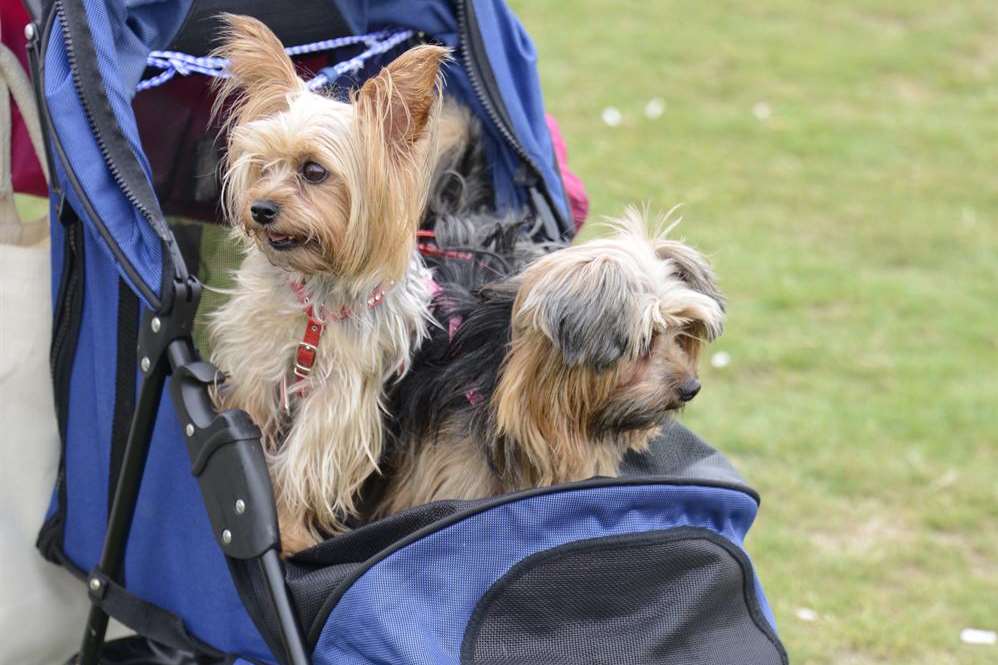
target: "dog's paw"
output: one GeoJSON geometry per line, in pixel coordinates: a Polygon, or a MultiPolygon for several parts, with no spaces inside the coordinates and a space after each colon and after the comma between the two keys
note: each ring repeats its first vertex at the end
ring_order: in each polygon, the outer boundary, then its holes
{"type": "Polygon", "coordinates": [[[623,358],[636,356],[650,341],[650,327],[644,312],[647,299],[642,277],[633,266],[615,256],[600,256],[584,250],[584,246],[563,249],[544,257],[526,270],[514,310],[514,329],[540,331],[558,348],[565,364],[570,367],[586,366],[599,370],[607,369],[623,358]]]}

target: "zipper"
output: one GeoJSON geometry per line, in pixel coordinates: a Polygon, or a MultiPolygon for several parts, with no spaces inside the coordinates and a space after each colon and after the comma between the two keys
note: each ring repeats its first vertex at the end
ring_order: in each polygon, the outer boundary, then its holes
{"type": "Polygon", "coordinates": [[[57,362],[61,357],[67,336],[66,332],[67,322],[72,321],[73,309],[73,300],[72,296],[79,284],[79,279],[77,267],[78,248],[76,240],[78,220],[65,227],[67,252],[64,258],[65,263],[63,270],[66,277],[59,290],[59,305],[54,323],[54,336],[50,356],[50,363],[55,374],[57,362]]]}
{"type": "Polygon", "coordinates": [[[517,155],[525,166],[516,175],[516,179],[528,189],[528,202],[539,215],[533,228],[527,234],[533,237],[542,232],[551,241],[562,239],[564,234],[559,205],[555,204],[546,186],[540,166],[526,151],[514,134],[504,110],[499,105],[500,96],[493,82],[483,74],[482,63],[487,63],[488,59],[470,0],[455,0],[460,37],[462,65],[469,77],[473,91],[495,127],[508,145],[517,155]]]}
{"type": "MultiPolygon", "coordinates": [[[[69,389],[75,352],[75,343],[79,330],[79,322],[73,318],[77,313],[75,305],[82,292],[83,258],[79,235],[82,224],[75,214],[70,212],[74,217],[63,226],[65,234],[63,268],[58,292],[53,325],[53,336],[50,352],[50,364],[56,408],[57,423],[60,437],[60,459],[54,488],[57,504],[56,510],[40,529],[37,544],[46,558],[55,563],[61,563],[60,559],[66,510],[66,482],[65,453],[70,395],[69,389]]],[[[61,224],[64,201],[61,201],[57,213],[61,224]]]]}
{"type": "Polygon", "coordinates": [[[71,73],[72,79],[89,125],[106,165],[111,173],[114,180],[129,201],[155,229],[154,216],[145,205],[141,203],[121,174],[112,158],[102,135],[93,119],[91,110],[86,102],[77,68],[76,54],[69,31],[66,27],[67,23],[63,4],[63,0],[56,0],[55,6],[57,15],[63,27],[62,31],[64,44],[66,49],[67,60],[71,73]]]}
{"type": "Polygon", "coordinates": [[[541,169],[516,138],[504,117],[500,113],[493,100],[496,96],[495,91],[486,89],[486,85],[478,63],[488,59],[480,38],[480,32],[476,29],[472,31],[471,18],[467,5],[472,0],[457,0],[457,17],[459,26],[462,62],[470,80],[473,90],[495,126],[506,142],[531,170],[533,179],[522,184],[533,186],[541,177],[541,169]]]}
{"type": "MultiPolygon", "coordinates": [[[[186,267],[176,248],[176,243],[171,241],[172,235],[159,218],[137,195],[113,158],[112,152],[94,117],[94,112],[79,73],[77,53],[69,27],[70,23],[64,0],[55,0],[51,18],[59,18],[66,55],[73,83],[89,127],[107,168],[119,189],[162,240],[164,253],[164,266],[163,282],[186,281],[187,275],[186,267]],[[165,271],[167,259],[173,270],[173,280],[169,279],[165,271]]],[[[96,211],[75,175],[55,130],[51,128],[52,140],[65,171],[86,212],[131,282],[153,309],[160,310],[168,298],[167,293],[161,298],[147,286],[135,268],[124,254],[96,211]]],[[[45,37],[50,36],[54,21],[50,20],[45,37]]],[[[85,11],[80,4],[79,11],[85,11]]]]}

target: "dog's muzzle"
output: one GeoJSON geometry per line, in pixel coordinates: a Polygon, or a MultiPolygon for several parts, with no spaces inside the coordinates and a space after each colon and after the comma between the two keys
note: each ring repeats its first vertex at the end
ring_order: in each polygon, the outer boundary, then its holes
{"type": "Polygon", "coordinates": [[[685,381],[679,386],[678,393],[679,399],[683,402],[689,402],[698,394],[701,389],[701,383],[695,378],[690,378],[685,381]]]}

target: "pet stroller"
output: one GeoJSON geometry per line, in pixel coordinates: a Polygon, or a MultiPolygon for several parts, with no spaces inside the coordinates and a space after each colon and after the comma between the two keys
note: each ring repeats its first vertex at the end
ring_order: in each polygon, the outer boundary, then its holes
{"type": "Polygon", "coordinates": [[[647,455],[631,457],[621,475],[476,501],[434,503],[373,523],[282,561],[272,492],[256,428],[244,412],[214,412],[206,388],[215,372],[197,351],[205,345],[197,313],[216,305],[218,296],[201,284],[223,284],[235,258],[218,224],[218,144],[209,125],[210,79],[222,66],[209,56],[220,10],[253,15],[269,24],[319,82],[347,89],[412,43],[431,40],[454,48],[457,58],[446,70],[446,92],[465,102],[482,121],[498,209],[530,209],[537,239],[568,239],[574,230],[544,114],[531,41],[502,1],[300,0],[285,5],[261,0],[50,0],[36,4],[27,34],[50,160],[54,322],[51,357],[63,454],[57,486],[38,544],[44,556],[76,573],[86,585],[93,605],[80,650],[81,663],[433,663],[737,663],[741,665],[786,663],[770,611],[742,542],[756,514],[758,497],[721,456],[680,425],[669,426],[647,455]],[[134,630],[139,636],[103,644],[108,615],[134,630]]]}

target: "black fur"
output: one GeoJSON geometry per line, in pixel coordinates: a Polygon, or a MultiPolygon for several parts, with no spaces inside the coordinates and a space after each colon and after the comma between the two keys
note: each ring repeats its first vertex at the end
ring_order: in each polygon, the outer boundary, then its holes
{"type": "Polygon", "coordinates": [[[388,453],[389,460],[398,450],[397,446],[433,437],[450,417],[461,414],[484,446],[492,446],[487,405],[497,385],[510,338],[512,309],[518,287],[517,276],[530,261],[562,245],[533,243],[526,234],[531,221],[526,215],[498,215],[488,211],[493,204],[491,178],[476,122],[469,133],[470,143],[444,156],[436,170],[423,228],[434,232],[430,251],[423,254],[440,290],[431,307],[437,324],[415,356],[409,372],[390,392],[389,412],[393,415],[391,429],[394,434],[388,453]],[[462,322],[452,337],[450,321],[462,322]]]}

